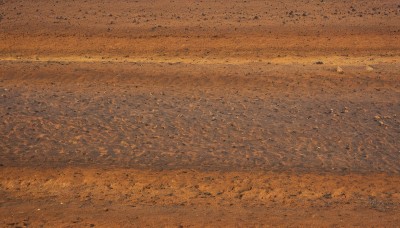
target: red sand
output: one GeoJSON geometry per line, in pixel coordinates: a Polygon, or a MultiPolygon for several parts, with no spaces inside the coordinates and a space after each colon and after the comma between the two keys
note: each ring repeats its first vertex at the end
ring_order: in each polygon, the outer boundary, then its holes
{"type": "Polygon", "coordinates": [[[399,4],[394,0],[356,2],[304,1],[246,1],[240,2],[206,1],[117,1],[0,1],[0,226],[145,226],[255,226],[259,225],[304,226],[398,226],[400,222],[400,119],[400,36],[399,4]],[[344,72],[337,72],[338,65],[344,72]]]}

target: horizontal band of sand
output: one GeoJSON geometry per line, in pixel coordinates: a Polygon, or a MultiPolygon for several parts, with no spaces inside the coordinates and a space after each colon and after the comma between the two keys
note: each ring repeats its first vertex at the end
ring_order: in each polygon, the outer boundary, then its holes
{"type": "Polygon", "coordinates": [[[276,201],[299,201],[328,199],[344,201],[373,198],[383,200],[400,201],[400,192],[398,188],[400,184],[400,177],[396,175],[376,174],[364,175],[350,174],[346,175],[328,174],[311,174],[260,172],[217,172],[213,171],[205,172],[190,170],[153,171],[129,169],[83,168],[72,167],[68,168],[37,169],[33,168],[8,168],[1,168],[0,186],[3,192],[7,195],[30,199],[46,197],[66,198],[70,197],[82,200],[89,196],[94,200],[105,198],[119,200],[121,196],[125,196],[124,202],[142,204],[150,203],[161,204],[176,204],[181,203],[188,204],[195,202],[200,204],[215,203],[231,203],[238,200],[246,200],[253,203],[268,203],[276,201]],[[164,200],[152,202],[157,195],[164,200]],[[168,195],[172,197],[164,197],[168,195]]]}
{"type": "Polygon", "coordinates": [[[40,169],[2,167],[0,171],[1,204],[9,206],[0,208],[0,213],[5,219],[3,224],[29,224],[33,225],[48,224],[67,226],[72,224],[104,226],[111,225],[132,226],[136,224],[182,226],[197,224],[229,225],[246,224],[289,224],[295,220],[296,224],[311,225],[345,224],[360,225],[396,224],[399,220],[396,214],[400,199],[399,185],[400,177],[383,174],[365,175],[304,174],[263,172],[202,172],[191,170],[149,171],[130,169],[80,168],[40,169]]]}
{"type": "Polygon", "coordinates": [[[91,56],[40,56],[36,55],[34,56],[20,56],[16,57],[4,56],[0,56],[0,61],[19,62],[57,62],[61,63],[78,62],[84,62],[91,63],[95,62],[110,63],[170,63],[199,64],[234,64],[236,65],[252,63],[264,63],[284,65],[291,64],[297,64],[310,65],[321,61],[323,64],[332,66],[339,65],[348,65],[357,66],[381,64],[398,64],[400,61],[398,56],[391,56],[387,57],[383,56],[349,57],[343,56],[319,56],[305,57],[291,56],[260,59],[256,60],[252,59],[234,58],[215,58],[211,59],[197,58],[173,57],[150,57],[152,58],[144,57],[121,57],[117,56],[113,57],[91,56]]]}
{"type": "Polygon", "coordinates": [[[354,37],[350,36],[327,38],[292,36],[279,38],[262,36],[256,37],[249,37],[209,38],[183,37],[129,38],[103,37],[87,37],[25,36],[2,35],[0,46],[0,60],[17,61],[44,61],[73,62],[152,62],[206,64],[217,64],[221,63],[238,64],[253,62],[267,62],[275,64],[311,64],[322,60],[324,64],[339,65],[353,65],[387,63],[398,63],[400,53],[398,37],[389,35],[361,36],[354,37]]]}

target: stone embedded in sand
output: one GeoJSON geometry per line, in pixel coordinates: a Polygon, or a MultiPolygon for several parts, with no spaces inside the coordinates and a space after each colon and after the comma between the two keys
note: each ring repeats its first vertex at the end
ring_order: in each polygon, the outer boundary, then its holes
{"type": "Polygon", "coordinates": [[[344,72],[342,68],[338,66],[336,70],[337,72],[341,74],[344,73],[344,72]]]}
{"type": "Polygon", "coordinates": [[[378,122],[381,127],[382,125],[383,127],[384,123],[382,119],[381,116],[377,115],[375,117],[374,115],[374,120],[378,122]]]}
{"type": "Polygon", "coordinates": [[[370,72],[374,70],[375,69],[370,66],[366,66],[366,70],[370,72]]]}

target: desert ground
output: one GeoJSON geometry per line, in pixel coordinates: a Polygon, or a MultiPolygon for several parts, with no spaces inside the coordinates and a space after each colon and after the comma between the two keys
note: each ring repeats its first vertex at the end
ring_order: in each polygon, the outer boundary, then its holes
{"type": "Polygon", "coordinates": [[[56,1],[0,0],[0,227],[7,227],[203,227],[305,226],[318,227],[356,226],[361,227],[400,227],[400,2],[395,0],[365,1],[295,0],[268,1],[250,0],[241,1],[127,0],[94,0],[56,1]]]}

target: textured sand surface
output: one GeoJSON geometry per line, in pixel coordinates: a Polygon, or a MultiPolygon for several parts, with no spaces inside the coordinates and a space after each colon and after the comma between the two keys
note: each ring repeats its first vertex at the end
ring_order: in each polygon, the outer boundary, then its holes
{"type": "Polygon", "coordinates": [[[340,75],[331,67],[292,65],[266,65],[258,63],[237,65],[215,64],[208,65],[190,64],[77,63],[64,64],[54,63],[22,63],[2,62],[3,70],[8,77],[3,77],[1,92],[2,140],[2,164],[8,166],[37,166],[92,165],[158,169],[241,170],[261,170],[272,171],[293,170],[306,172],[315,171],[373,173],[381,172],[399,174],[400,168],[399,95],[398,64],[378,65],[376,72],[368,72],[362,67],[343,67],[347,74],[340,75]]]}
{"type": "Polygon", "coordinates": [[[400,224],[400,3],[393,0],[371,1],[139,1],[10,1],[0,1],[0,226],[25,227],[196,226],[383,226],[396,227],[400,224]]]}
{"type": "Polygon", "coordinates": [[[3,168],[1,180],[2,188],[0,213],[3,218],[2,226],[72,226],[188,226],[255,226],[259,225],[314,226],[382,226],[397,226],[400,222],[398,214],[400,199],[398,188],[400,181],[399,176],[377,175],[338,175],[255,172],[202,172],[191,170],[161,171],[141,171],[129,169],[111,169],[74,168],[58,169],[3,168]]]}

